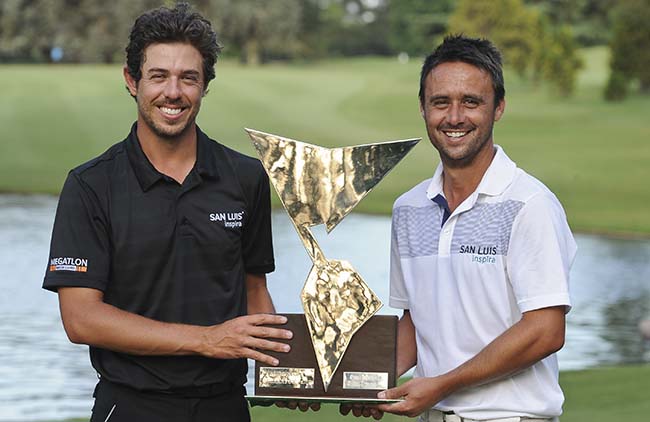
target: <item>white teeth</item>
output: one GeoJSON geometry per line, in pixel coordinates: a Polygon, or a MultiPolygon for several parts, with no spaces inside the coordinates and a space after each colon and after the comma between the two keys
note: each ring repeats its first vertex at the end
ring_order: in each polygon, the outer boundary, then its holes
{"type": "Polygon", "coordinates": [[[446,135],[453,138],[459,138],[464,136],[468,133],[466,132],[445,132],[446,135]]]}
{"type": "Polygon", "coordinates": [[[164,113],[172,115],[176,115],[180,113],[183,110],[180,108],[175,108],[161,107],[161,109],[164,113]]]}

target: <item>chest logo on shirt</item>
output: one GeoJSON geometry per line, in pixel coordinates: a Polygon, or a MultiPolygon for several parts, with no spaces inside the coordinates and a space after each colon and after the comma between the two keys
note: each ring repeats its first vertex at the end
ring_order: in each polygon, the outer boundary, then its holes
{"type": "Polygon", "coordinates": [[[87,272],[88,266],[88,259],[83,258],[61,257],[51,258],[49,268],[49,272],[58,271],[87,272]]]}
{"type": "Polygon", "coordinates": [[[472,254],[472,262],[476,262],[480,264],[492,263],[496,263],[495,255],[497,255],[498,249],[498,245],[460,245],[459,252],[461,254],[472,254]]]}
{"type": "Polygon", "coordinates": [[[243,221],[244,211],[240,212],[220,212],[210,213],[209,216],[210,221],[215,222],[222,222],[225,228],[230,228],[243,227],[243,221]]]}

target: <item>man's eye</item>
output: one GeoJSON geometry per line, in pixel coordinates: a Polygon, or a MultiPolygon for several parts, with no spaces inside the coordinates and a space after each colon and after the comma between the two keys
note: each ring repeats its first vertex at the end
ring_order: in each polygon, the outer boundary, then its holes
{"type": "Polygon", "coordinates": [[[153,80],[160,80],[164,78],[164,75],[160,74],[154,74],[149,77],[153,80]]]}
{"type": "Polygon", "coordinates": [[[477,100],[473,99],[466,99],[464,102],[466,106],[467,106],[470,108],[475,108],[479,106],[479,102],[477,100]]]}
{"type": "Polygon", "coordinates": [[[439,101],[435,101],[432,103],[433,107],[438,108],[443,108],[447,106],[448,104],[448,102],[443,100],[437,100],[439,101]]]}

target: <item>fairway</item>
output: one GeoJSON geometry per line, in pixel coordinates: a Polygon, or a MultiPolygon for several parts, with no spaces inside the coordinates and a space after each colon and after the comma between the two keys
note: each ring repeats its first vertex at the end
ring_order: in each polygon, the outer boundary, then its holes
{"type": "MultiPolygon", "coordinates": [[[[242,128],[248,127],[326,146],[338,146],[416,137],[426,138],[359,206],[356,211],[388,214],[398,194],[432,175],[438,156],[428,142],[418,109],[417,95],[420,59],[401,64],[390,58],[362,58],[324,61],[311,64],[276,64],[255,68],[246,67],[226,60],[217,64],[217,79],[211,83],[198,120],[200,126],[212,137],[251,155],[253,150],[242,128]]],[[[585,65],[575,97],[567,99],[554,96],[548,89],[520,81],[510,72],[506,73],[506,111],[503,119],[495,125],[495,139],[520,166],[546,183],[563,202],[573,230],[650,235],[650,190],[645,186],[650,174],[650,124],[647,117],[650,99],[634,95],[624,103],[605,103],[600,95],[607,76],[607,56],[605,48],[584,50],[585,65]]],[[[135,104],[124,88],[120,66],[101,66],[1,65],[0,72],[2,141],[0,145],[0,191],[58,193],[68,170],[106,150],[109,146],[125,137],[136,115],[135,104]]]]}
{"type": "MultiPolygon", "coordinates": [[[[650,365],[639,365],[601,368],[578,371],[560,372],[560,382],[565,395],[565,401],[560,422],[647,422],[650,411],[650,365]]],[[[356,418],[350,415],[341,416],[336,405],[324,405],[319,412],[310,411],[306,413],[273,407],[255,407],[251,409],[251,422],[290,422],[307,421],[314,422],[375,421],[371,418],[356,418]]],[[[385,414],[381,420],[387,422],[405,422],[418,420],[389,414],[385,414]]],[[[80,422],[88,419],[75,419],[68,422],[80,422]]]]}

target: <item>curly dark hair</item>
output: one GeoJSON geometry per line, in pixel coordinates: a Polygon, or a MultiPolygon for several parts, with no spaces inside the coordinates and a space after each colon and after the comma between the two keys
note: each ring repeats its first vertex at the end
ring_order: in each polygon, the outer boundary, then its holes
{"type": "Polygon", "coordinates": [[[128,73],[138,82],[142,76],[141,70],[144,57],[144,50],[150,45],[156,43],[165,43],[180,42],[189,43],[199,51],[203,59],[204,84],[206,89],[210,81],[216,77],[214,67],[221,48],[217,40],[217,36],[209,21],[198,13],[193,11],[190,5],[185,2],[178,2],[174,8],[160,7],[144,13],[137,18],[131,30],[128,44],[126,48],[126,64],[128,73]]]}
{"type": "Polygon", "coordinates": [[[421,70],[419,95],[420,103],[424,105],[424,95],[426,79],[428,75],[434,68],[443,63],[452,62],[462,62],[473,65],[487,72],[491,77],[495,98],[494,103],[496,107],[505,96],[505,92],[504,79],[502,69],[502,59],[501,54],[497,48],[487,39],[470,38],[463,35],[451,35],[446,37],[440,45],[425,59],[421,70]]]}

